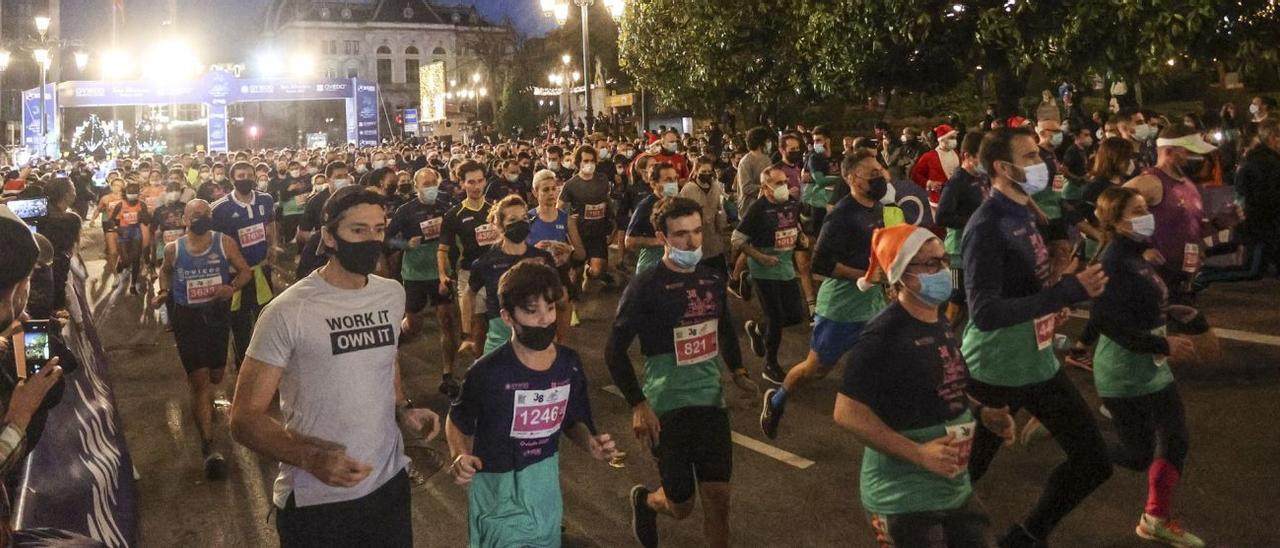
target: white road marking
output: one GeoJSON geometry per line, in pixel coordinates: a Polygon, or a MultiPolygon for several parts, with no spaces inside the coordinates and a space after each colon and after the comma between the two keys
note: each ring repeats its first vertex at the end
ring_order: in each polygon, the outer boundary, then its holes
{"type": "MultiPolygon", "coordinates": [[[[732,441],[743,447],[802,470],[813,466],[815,462],[734,431],[730,433],[732,441]]],[[[620,389],[615,385],[606,385],[603,390],[620,398],[624,398],[620,389]]]]}
{"type": "MultiPolygon", "coordinates": [[[[1213,331],[1217,334],[1219,338],[1251,343],[1273,346],[1280,346],[1280,336],[1262,334],[1246,331],[1212,327],[1213,331]]],[[[1087,320],[1090,316],[1088,311],[1072,310],[1070,314],[1073,317],[1087,320]]]]}

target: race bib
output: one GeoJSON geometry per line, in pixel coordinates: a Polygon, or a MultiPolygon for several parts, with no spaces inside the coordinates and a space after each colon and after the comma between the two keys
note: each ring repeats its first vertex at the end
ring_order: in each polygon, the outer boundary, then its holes
{"type": "Polygon", "coordinates": [[[602,203],[598,204],[589,204],[584,206],[584,214],[583,216],[584,220],[599,220],[605,218],[607,210],[607,203],[602,203]]]}
{"type": "Polygon", "coordinates": [[[676,361],[676,366],[684,366],[706,361],[718,357],[718,320],[709,320],[698,324],[676,327],[673,332],[676,361]]]}
{"type": "Polygon", "coordinates": [[[1061,192],[1065,185],[1066,179],[1063,174],[1058,174],[1054,177],[1052,185],[1054,191],[1061,192]]]}
{"type": "Polygon", "coordinates": [[[299,206],[305,206],[307,199],[307,195],[303,194],[299,194],[294,197],[294,203],[299,206]]]}
{"type": "Polygon", "coordinates": [[[475,227],[475,238],[479,246],[489,246],[498,242],[500,238],[500,234],[495,226],[487,223],[475,227]]]}
{"type": "Polygon", "coordinates": [[[186,286],[187,302],[192,305],[205,303],[213,300],[217,290],[222,284],[223,286],[221,277],[216,277],[193,278],[186,279],[186,286]]]}
{"type": "Polygon", "coordinates": [[[256,224],[245,227],[238,230],[239,241],[242,248],[251,246],[259,243],[265,241],[265,228],[263,223],[257,223],[256,224]]]}
{"type": "Polygon", "coordinates": [[[799,233],[798,227],[790,227],[792,228],[780,229],[775,231],[774,249],[783,251],[795,248],[799,233]]]}
{"type": "Polygon", "coordinates": [[[170,230],[165,230],[162,234],[164,244],[172,243],[186,232],[182,229],[172,229],[170,230]]]}
{"type": "Polygon", "coordinates": [[[1200,269],[1200,262],[1199,245],[1196,243],[1186,243],[1184,249],[1184,259],[1182,269],[1185,272],[1194,274],[1200,269]]]}
{"type": "Polygon", "coordinates": [[[441,232],[443,218],[438,217],[420,221],[420,230],[424,239],[437,239],[441,232]]]}
{"type": "Polygon", "coordinates": [[[571,386],[566,385],[544,390],[516,390],[514,394],[513,416],[510,437],[518,439],[537,439],[549,437],[559,432],[560,426],[566,413],[571,386]]]}
{"type": "Polygon", "coordinates": [[[958,449],[958,455],[959,465],[962,469],[967,467],[971,452],[976,424],[976,420],[952,425],[946,427],[946,433],[954,435],[954,443],[958,449]]]}
{"type": "Polygon", "coordinates": [[[1037,349],[1042,351],[1052,346],[1055,327],[1055,315],[1052,314],[1043,316],[1034,320],[1034,326],[1037,349]]]}
{"type": "Polygon", "coordinates": [[[138,215],[137,211],[123,211],[121,216],[122,218],[122,224],[127,226],[132,225],[137,223],[138,215]]]}

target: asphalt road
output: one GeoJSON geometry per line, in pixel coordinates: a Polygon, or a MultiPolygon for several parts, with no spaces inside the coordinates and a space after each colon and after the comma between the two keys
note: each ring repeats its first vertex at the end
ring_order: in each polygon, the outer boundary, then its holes
{"type": "MultiPolygon", "coordinates": [[[[219,414],[223,450],[229,461],[229,478],[214,483],[203,480],[198,438],[191,421],[187,387],[171,336],[141,309],[142,298],[94,284],[91,290],[111,365],[111,377],[139,479],[142,546],[275,546],[270,496],[276,466],[228,440],[224,412],[219,414]]],[[[1186,526],[1216,546],[1280,546],[1280,533],[1274,522],[1280,503],[1280,429],[1273,423],[1280,419],[1280,281],[1273,279],[1212,287],[1201,295],[1201,304],[1215,327],[1229,329],[1220,363],[1196,369],[1174,368],[1187,409],[1192,446],[1174,508],[1186,526]]],[[[857,473],[862,447],[830,419],[839,376],[834,375],[791,398],[780,438],[768,442],[757,427],[757,411],[736,400],[736,388],[726,385],[735,435],[732,521],[735,546],[874,546],[873,537],[857,498],[857,473]]],[[[656,467],[629,435],[630,413],[622,399],[611,392],[602,354],[618,291],[606,289],[587,297],[579,312],[582,322],[566,341],[586,359],[597,426],[616,435],[631,456],[623,470],[597,463],[571,444],[564,444],[561,457],[566,546],[630,546],[628,492],[634,483],[657,484],[656,467]]],[[[1055,546],[1125,547],[1145,545],[1133,532],[1147,495],[1146,475],[1120,470],[1061,524],[1051,540],[1055,546]]],[[[976,490],[991,517],[993,534],[1022,516],[1035,501],[1048,471],[1063,455],[1051,440],[1003,450],[976,490]]],[[[419,546],[463,546],[466,541],[466,493],[442,470],[414,488],[413,503],[415,537],[419,546]]],[[[433,330],[404,347],[400,357],[411,397],[443,414],[448,401],[434,390],[439,378],[439,358],[433,330]]],[[[660,517],[661,540],[665,546],[701,546],[701,511],[680,523],[660,517]]],[[[787,329],[781,354],[784,362],[800,360],[808,349],[808,327],[787,329]]],[[[430,445],[433,450],[410,453],[427,475],[439,467],[448,449],[441,438],[430,445]]],[[[100,230],[86,230],[86,260],[94,272],[100,269],[100,230]]],[[[1096,408],[1097,400],[1088,373],[1072,370],[1071,377],[1096,408]]],[[[734,312],[739,321],[760,316],[755,304],[734,301],[734,312]]],[[[229,374],[221,389],[229,400],[235,376],[229,374]]],[[[749,368],[758,373],[761,363],[747,350],[749,368]]],[[[1065,331],[1078,332],[1084,322],[1074,319],[1065,331]]]]}

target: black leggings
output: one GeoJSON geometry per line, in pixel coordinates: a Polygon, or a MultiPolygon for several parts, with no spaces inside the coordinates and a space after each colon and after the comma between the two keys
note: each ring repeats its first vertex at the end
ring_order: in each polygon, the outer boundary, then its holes
{"type": "MultiPolygon", "coordinates": [[[[1024,407],[1043,424],[1066,454],[1068,459],[1052,470],[1038,501],[1021,525],[1036,538],[1045,541],[1053,528],[1085,498],[1110,477],[1112,470],[1106,446],[1090,409],[1063,371],[1059,370],[1053,378],[1041,383],[1015,387],[990,385],[971,379],[968,390],[971,395],[986,406],[995,407],[1008,406],[1011,414],[1024,407]]],[[[1003,442],[1001,438],[979,422],[969,465],[971,480],[975,483],[984,475],[1003,442]]]]}
{"type": "Polygon", "coordinates": [[[277,509],[277,529],[281,547],[348,547],[352,546],[383,547],[411,547],[413,543],[410,487],[406,471],[402,471],[369,494],[355,500],[301,507],[296,506],[294,495],[290,494],[285,508],[277,509]]]}
{"type": "Polygon", "coordinates": [[[1162,458],[1181,471],[1189,449],[1189,436],[1187,430],[1183,405],[1175,384],[1170,385],[1161,390],[1144,396],[1121,398],[1102,398],[1111,414],[1119,442],[1111,446],[1112,459],[1115,464],[1136,471],[1146,471],[1155,458],[1162,458]]]}
{"type": "Polygon", "coordinates": [[[782,329],[798,323],[804,318],[803,300],[797,279],[779,280],[753,279],[763,315],[760,327],[764,338],[766,364],[778,365],[777,355],[782,338],[782,329]]]}

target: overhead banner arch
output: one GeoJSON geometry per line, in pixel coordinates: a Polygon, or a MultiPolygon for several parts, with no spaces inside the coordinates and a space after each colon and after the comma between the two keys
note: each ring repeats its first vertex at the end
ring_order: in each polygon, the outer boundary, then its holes
{"type": "MultiPolygon", "coordinates": [[[[360,146],[374,146],[379,142],[377,84],[356,78],[310,80],[288,79],[240,79],[223,70],[212,70],[199,79],[182,82],[158,82],[142,80],[116,81],[69,81],[58,83],[53,94],[47,94],[45,105],[40,105],[38,88],[24,92],[23,108],[24,112],[23,141],[32,153],[40,153],[40,117],[42,113],[55,121],[55,114],[59,109],[87,107],[144,106],[171,104],[202,104],[208,107],[207,130],[207,148],[211,151],[228,151],[227,105],[235,103],[323,100],[343,100],[345,105],[346,142],[360,146]],[[34,97],[35,101],[26,101],[26,97],[34,97]]],[[[60,143],[58,123],[48,123],[45,143],[60,143]]],[[[46,144],[45,152],[56,151],[56,145],[52,149],[46,144]]]]}

